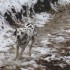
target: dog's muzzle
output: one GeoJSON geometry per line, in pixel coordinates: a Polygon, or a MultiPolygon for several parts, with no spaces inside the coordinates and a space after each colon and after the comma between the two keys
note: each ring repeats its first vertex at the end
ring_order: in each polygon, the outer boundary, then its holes
{"type": "Polygon", "coordinates": [[[20,35],[17,35],[17,39],[20,39],[20,35]]]}

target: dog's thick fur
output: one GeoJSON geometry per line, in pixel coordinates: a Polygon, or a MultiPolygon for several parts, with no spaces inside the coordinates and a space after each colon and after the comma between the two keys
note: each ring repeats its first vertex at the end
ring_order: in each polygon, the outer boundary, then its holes
{"type": "Polygon", "coordinates": [[[14,31],[14,35],[17,37],[17,41],[16,54],[16,58],[14,59],[20,59],[22,54],[25,49],[25,48],[31,40],[31,44],[29,50],[29,55],[31,55],[31,49],[33,44],[35,40],[36,31],[35,27],[37,27],[35,25],[31,23],[27,23],[27,25],[26,23],[24,27],[17,28],[15,32],[14,31]],[[22,48],[19,54],[19,47],[21,47],[22,48]]]}

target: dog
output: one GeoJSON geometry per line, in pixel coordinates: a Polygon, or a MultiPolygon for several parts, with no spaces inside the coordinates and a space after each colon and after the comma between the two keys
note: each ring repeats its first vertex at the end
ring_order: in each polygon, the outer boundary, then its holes
{"type": "Polygon", "coordinates": [[[20,27],[15,30],[14,35],[16,36],[17,40],[16,54],[16,56],[15,60],[18,59],[20,59],[22,54],[23,54],[24,51],[29,42],[31,41],[31,44],[29,50],[29,56],[31,56],[31,50],[33,43],[34,45],[35,39],[36,34],[37,36],[36,29],[36,25],[35,25],[32,23],[28,23],[23,26],[25,27],[20,27]],[[19,47],[21,47],[21,50],[19,54],[19,51],[19,47]]]}

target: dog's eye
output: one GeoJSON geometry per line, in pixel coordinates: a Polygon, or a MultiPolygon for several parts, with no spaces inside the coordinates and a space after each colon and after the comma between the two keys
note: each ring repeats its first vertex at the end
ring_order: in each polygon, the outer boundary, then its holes
{"type": "Polygon", "coordinates": [[[23,34],[23,32],[20,33],[23,34]]]}

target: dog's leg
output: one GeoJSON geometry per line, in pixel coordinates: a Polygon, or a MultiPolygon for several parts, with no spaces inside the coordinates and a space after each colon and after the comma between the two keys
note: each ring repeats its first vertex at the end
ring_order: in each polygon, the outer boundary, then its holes
{"type": "Polygon", "coordinates": [[[17,44],[16,51],[16,56],[14,60],[16,60],[19,54],[19,46],[17,44]]]}
{"type": "Polygon", "coordinates": [[[21,50],[18,57],[17,58],[18,61],[21,57],[25,49],[26,45],[24,45],[21,49],[21,50]]]}
{"type": "Polygon", "coordinates": [[[19,46],[17,46],[16,51],[16,59],[18,57],[19,53],[19,46]]]}
{"type": "Polygon", "coordinates": [[[29,51],[29,56],[31,56],[31,50],[33,45],[35,41],[34,35],[32,38],[31,46],[30,44],[29,51]]]}

